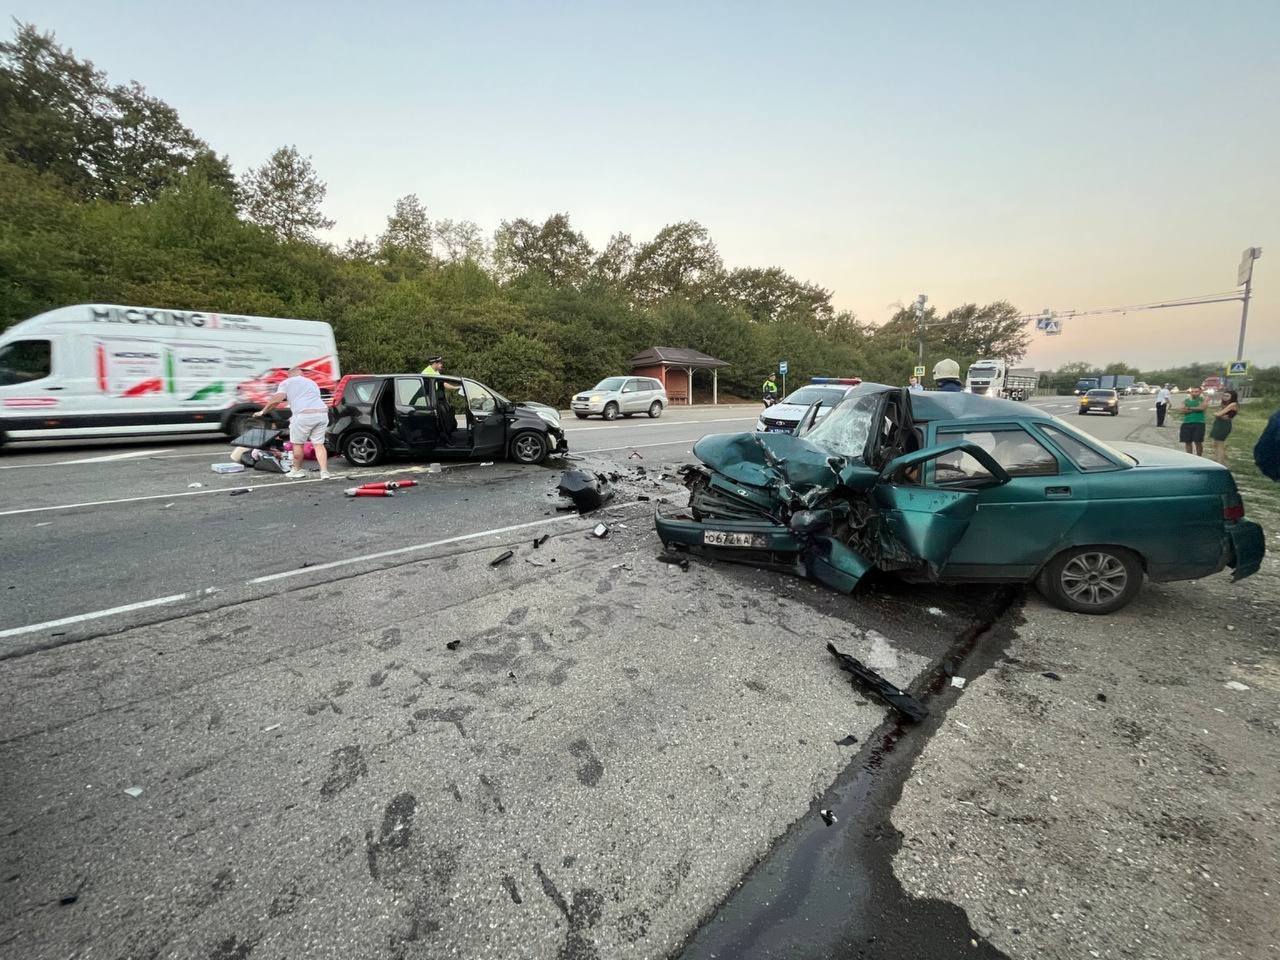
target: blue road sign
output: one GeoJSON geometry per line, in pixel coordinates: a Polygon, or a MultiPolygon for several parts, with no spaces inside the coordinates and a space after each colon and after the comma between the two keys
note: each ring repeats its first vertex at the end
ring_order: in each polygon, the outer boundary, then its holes
{"type": "Polygon", "coordinates": [[[1228,368],[1228,376],[1247,375],[1248,371],[1248,361],[1231,361],[1228,368]]]}
{"type": "Polygon", "coordinates": [[[785,376],[788,372],[788,361],[784,360],[780,360],[778,364],[778,370],[779,374],[785,376]]]}
{"type": "Polygon", "coordinates": [[[1043,328],[1046,335],[1061,335],[1061,321],[1056,319],[1051,319],[1046,322],[1044,328],[1043,328]]]}

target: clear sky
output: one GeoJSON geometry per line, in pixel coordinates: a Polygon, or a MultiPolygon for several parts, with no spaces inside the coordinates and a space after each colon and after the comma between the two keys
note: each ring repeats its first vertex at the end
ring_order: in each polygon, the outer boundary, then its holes
{"type": "MultiPolygon", "coordinates": [[[[939,308],[1006,298],[1028,312],[1114,306],[1233,290],[1241,249],[1262,245],[1245,353],[1254,363],[1280,364],[1280,0],[1084,2],[661,2],[226,2],[0,0],[0,11],[48,30],[119,83],[132,78],[178,109],[184,121],[243,172],[281,145],[296,144],[327,182],[334,240],[379,233],[397,197],[416,192],[434,217],[474,220],[490,233],[500,220],[565,212],[597,247],[618,230],[644,241],[669,222],[694,218],[708,227],[728,266],[776,266],[833,290],[836,305],[878,323],[923,291],[939,308]]],[[[1062,337],[1036,339],[1027,360],[1043,369],[1071,360],[1124,361],[1143,368],[1234,357],[1240,304],[1066,321],[1062,337]]]]}

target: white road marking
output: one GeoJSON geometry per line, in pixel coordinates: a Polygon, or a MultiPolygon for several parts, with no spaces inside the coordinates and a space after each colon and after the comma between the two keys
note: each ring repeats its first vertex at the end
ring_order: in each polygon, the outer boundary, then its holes
{"type": "MultiPolygon", "coordinates": [[[[3,465],[0,470],[25,469],[43,467],[60,467],[74,465],[96,464],[148,457],[170,452],[173,448],[166,448],[158,451],[142,450],[82,459],[47,462],[3,465]]],[[[200,456],[208,456],[207,453],[200,456]]]]}
{"type": "Polygon", "coordinates": [[[209,587],[200,590],[148,600],[45,622],[7,629],[0,631],[0,639],[18,636],[41,631],[56,627],[67,626],[129,612],[171,604],[190,599],[197,599],[217,592],[217,588],[209,587]]]}
{"type": "Polygon", "coordinates": [[[571,514],[564,516],[554,517],[477,532],[355,557],[344,559],[250,579],[245,583],[252,585],[266,583],[299,576],[307,576],[318,572],[348,565],[397,556],[450,544],[463,542],[575,519],[578,514],[571,514]]]}
{"type": "MultiPolygon", "coordinates": [[[[633,428],[639,426],[653,427],[666,426],[681,426],[700,425],[706,423],[715,423],[738,422],[758,419],[758,414],[749,414],[738,417],[709,419],[705,420],[655,422],[642,422],[638,424],[632,424],[633,428]]],[[[577,433],[615,429],[619,429],[616,423],[612,426],[603,426],[581,427],[565,424],[566,435],[570,431],[577,433]]]]}
{"type": "MultiPolygon", "coordinates": [[[[189,497],[227,493],[239,489],[254,490],[255,486],[235,486],[142,496],[137,497],[15,509],[0,512],[0,517],[23,514],[74,509],[84,507],[124,504],[157,500],[169,500],[176,497],[189,497]]],[[[319,482],[330,483],[340,482],[342,478],[338,476],[329,481],[321,481],[318,477],[314,479],[290,480],[283,480],[276,483],[258,483],[256,487],[271,488],[281,488],[319,482]]]]}

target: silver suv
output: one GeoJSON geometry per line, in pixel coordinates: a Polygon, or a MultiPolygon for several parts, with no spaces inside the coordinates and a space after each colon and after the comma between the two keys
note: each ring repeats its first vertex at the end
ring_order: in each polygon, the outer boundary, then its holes
{"type": "Polygon", "coordinates": [[[629,418],[638,413],[646,413],[651,418],[658,418],[669,401],[661,381],[646,377],[610,377],[601,381],[589,391],[577,394],[572,398],[571,408],[577,418],[584,419],[591,415],[600,415],[606,420],[614,420],[620,415],[629,418]]]}

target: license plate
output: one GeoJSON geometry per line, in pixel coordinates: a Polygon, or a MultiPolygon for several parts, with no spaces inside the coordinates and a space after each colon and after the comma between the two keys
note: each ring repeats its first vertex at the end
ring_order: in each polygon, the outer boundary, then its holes
{"type": "Polygon", "coordinates": [[[775,426],[769,427],[766,432],[770,432],[791,433],[795,427],[792,426],[775,426]]]}
{"type": "Polygon", "coordinates": [[[703,544],[710,545],[755,548],[763,548],[768,546],[768,537],[763,535],[744,533],[735,533],[709,530],[703,532],[703,544]]]}

